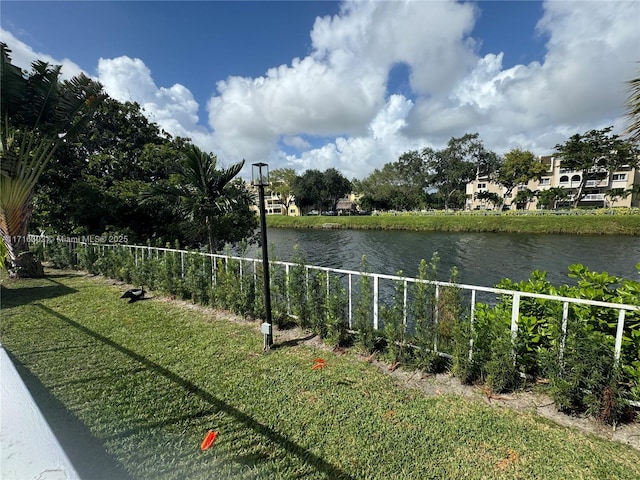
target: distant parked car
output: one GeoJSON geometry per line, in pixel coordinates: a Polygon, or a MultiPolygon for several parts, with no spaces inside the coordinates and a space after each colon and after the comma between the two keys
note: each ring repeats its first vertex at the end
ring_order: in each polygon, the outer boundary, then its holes
{"type": "Polygon", "coordinates": [[[308,212],[307,215],[311,216],[315,216],[320,215],[320,212],[317,210],[312,210],[308,212]]]}
{"type": "Polygon", "coordinates": [[[326,211],[322,212],[322,215],[329,216],[336,216],[337,214],[337,212],[335,211],[326,211]]]}

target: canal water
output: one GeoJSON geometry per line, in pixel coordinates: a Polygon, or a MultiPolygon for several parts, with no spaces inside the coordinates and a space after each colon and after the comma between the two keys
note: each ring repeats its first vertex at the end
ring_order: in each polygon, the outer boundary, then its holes
{"type": "MultiPolygon", "coordinates": [[[[635,267],[640,261],[640,238],[633,236],[607,236],[482,233],[458,233],[325,229],[279,229],[271,228],[267,230],[270,260],[292,261],[296,245],[306,264],[359,271],[362,257],[366,256],[370,272],[394,275],[401,269],[405,276],[416,277],[421,259],[431,260],[434,251],[440,255],[439,280],[449,280],[449,270],[456,265],[459,272],[458,283],[492,287],[505,277],[516,281],[527,280],[534,269],[546,271],[548,280],[555,284],[574,284],[574,280],[568,277],[568,266],[579,262],[592,270],[639,281],[640,277],[635,267]]],[[[260,251],[254,248],[246,254],[260,259],[260,251]]]]}

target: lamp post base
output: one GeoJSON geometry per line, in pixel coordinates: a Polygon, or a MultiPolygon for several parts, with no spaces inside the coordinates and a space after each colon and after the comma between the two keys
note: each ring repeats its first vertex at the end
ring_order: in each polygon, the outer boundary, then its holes
{"type": "Polygon", "coordinates": [[[264,336],[264,351],[266,351],[270,349],[273,344],[273,340],[272,325],[266,322],[261,325],[261,330],[264,336]]]}

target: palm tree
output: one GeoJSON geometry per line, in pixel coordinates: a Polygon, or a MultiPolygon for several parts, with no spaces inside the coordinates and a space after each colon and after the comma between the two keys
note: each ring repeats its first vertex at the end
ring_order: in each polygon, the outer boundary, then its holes
{"type": "Polygon", "coordinates": [[[175,200],[179,213],[185,218],[189,220],[196,229],[203,228],[206,236],[210,253],[215,253],[217,244],[214,233],[214,224],[216,217],[229,211],[235,201],[224,195],[225,188],[241,170],[244,165],[244,160],[224,170],[217,170],[217,156],[201,151],[196,145],[191,145],[187,150],[185,156],[177,166],[177,171],[170,184],[154,186],[142,194],[142,200],[146,201],[159,196],[171,197],[175,200]]]}
{"type": "Polygon", "coordinates": [[[0,129],[0,233],[6,247],[10,274],[14,276],[39,276],[43,274],[41,265],[28,250],[27,237],[28,227],[33,207],[32,198],[33,190],[41,174],[61,143],[75,138],[86,124],[90,115],[104,97],[101,93],[102,86],[82,74],[64,82],[59,82],[61,67],[37,61],[32,64],[32,72],[27,74],[11,63],[10,50],[5,43],[0,43],[1,108],[0,129]]]}
{"type": "Polygon", "coordinates": [[[551,188],[538,192],[539,201],[541,205],[548,209],[556,209],[559,201],[569,198],[567,191],[561,187],[551,187],[551,188]]]}
{"type": "Polygon", "coordinates": [[[631,189],[626,190],[623,188],[614,188],[603,194],[610,199],[611,203],[611,207],[615,206],[616,201],[624,199],[632,194],[631,189]]]}
{"type": "Polygon", "coordinates": [[[522,189],[518,191],[513,201],[516,205],[517,209],[527,210],[532,199],[536,197],[536,193],[527,188],[522,189]]]}
{"type": "Polygon", "coordinates": [[[640,77],[638,77],[628,82],[630,92],[627,103],[627,116],[630,121],[630,123],[625,133],[629,135],[632,141],[640,141],[640,77]]]}

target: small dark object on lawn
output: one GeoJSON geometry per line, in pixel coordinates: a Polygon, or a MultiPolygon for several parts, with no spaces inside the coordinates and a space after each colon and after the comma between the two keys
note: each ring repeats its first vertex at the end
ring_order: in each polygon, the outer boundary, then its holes
{"type": "Polygon", "coordinates": [[[129,298],[129,302],[127,303],[132,303],[138,300],[140,300],[144,298],[145,291],[144,291],[143,287],[138,288],[140,289],[130,289],[125,292],[120,298],[129,298]]]}

